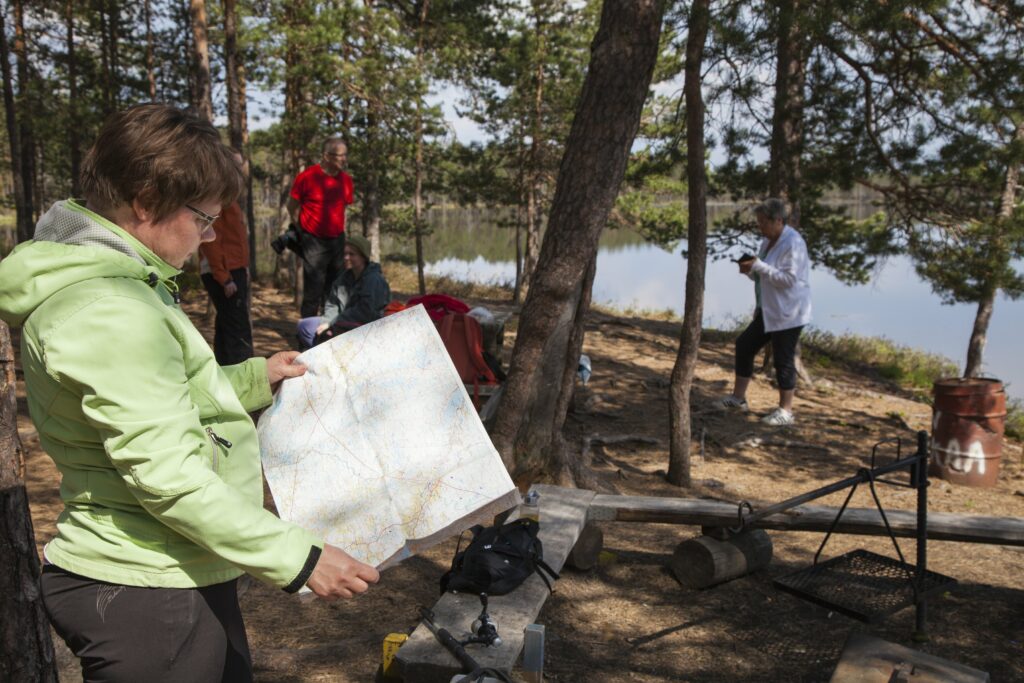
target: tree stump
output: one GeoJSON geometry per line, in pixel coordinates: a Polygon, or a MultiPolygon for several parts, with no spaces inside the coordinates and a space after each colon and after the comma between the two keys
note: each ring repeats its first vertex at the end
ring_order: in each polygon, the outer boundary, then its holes
{"type": "Polygon", "coordinates": [[[24,478],[25,459],[17,428],[16,384],[13,349],[7,324],[0,321],[0,680],[13,681],[56,682],[58,678],[48,619],[43,606],[39,583],[41,570],[34,539],[34,534],[24,478]]]}
{"type": "Polygon", "coordinates": [[[764,530],[757,529],[735,534],[724,541],[707,536],[700,536],[678,544],[670,563],[671,570],[679,582],[689,588],[706,588],[752,572],[767,565],[772,558],[773,548],[770,537],[764,530]]]}
{"type": "Polygon", "coordinates": [[[599,556],[603,546],[603,532],[599,526],[593,523],[588,523],[581,532],[566,561],[567,565],[577,570],[586,571],[592,569],[598,562],[599,556]]]}

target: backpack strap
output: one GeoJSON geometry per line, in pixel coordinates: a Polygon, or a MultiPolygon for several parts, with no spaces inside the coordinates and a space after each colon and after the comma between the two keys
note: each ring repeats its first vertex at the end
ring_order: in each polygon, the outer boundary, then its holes
{"type": "Polygon", "coordinates": [[[555,580],[560,579],[560,574],[551,568],[543,559],[538,557],[534,559],[536,573],[540,576],[549,590],[549,592],[553,592],[552,584],[548,577],[544,575],[546,571],[555,580]]]}
{"type": "Polygon", "coordinates": [[[478,321],[471,316],[465,315],[463,324],[467,348],[476,373],[475,386],[481,377],[486,384],[497,384],[497,379],[484,359],[482,342],[483,338],[481,328],[478,321]]]}
{"type": "Polygon", "coordinates": [[[441,320],[440,333],[442,340],[449,339],[452,331],[453,321],[453,316],[449,315],[445,315],[441,320]]]}

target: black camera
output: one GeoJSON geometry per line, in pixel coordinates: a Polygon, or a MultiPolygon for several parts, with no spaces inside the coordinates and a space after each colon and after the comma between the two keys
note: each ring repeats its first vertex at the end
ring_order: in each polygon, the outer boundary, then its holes
{"type": "Polygon", "coordinates": [[[285,249],[289,249],[300,256],[302,255],[301,244],[301,238],[299,232],[299,227],[294,223],[289,223],[287,230],[272,240],[270,244],[271,248],[279,255],[283,253],[285,249]]]}

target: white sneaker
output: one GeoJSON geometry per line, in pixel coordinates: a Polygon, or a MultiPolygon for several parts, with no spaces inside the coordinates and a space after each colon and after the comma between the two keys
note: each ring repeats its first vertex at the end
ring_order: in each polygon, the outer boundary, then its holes
{"type": "Polygon", "coordinates": [[[739,399],[732,395],[728,395],[717,400],[712,404],[714,408],[719,410],[736,409],[743,411],[747,411],[748,407],[747,401],[743,399],[739,399]]]}
{"type": "Polygon", "coordinates": [[[780,407],[760,419],[763,423],[774,426],[784,426],[793,424],[795,420],[793,413],[780,407]]]}

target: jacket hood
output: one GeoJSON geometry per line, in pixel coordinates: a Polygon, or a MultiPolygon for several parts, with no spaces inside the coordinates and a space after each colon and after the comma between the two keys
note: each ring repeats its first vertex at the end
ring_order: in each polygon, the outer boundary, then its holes
{"type": "Polygon", "coordinates": [[[0,317],[11,326],[20,326],[33,311],[55,293],[77,283],[96,278],[130,278],[142,280],[152,287],[161,282],[173,293],[178,289],[172,280],[180,271],[166,263],[136,239],[114,224],[71,200],[56,202],[39,220],[33,240],[21,244],[0,262],[0,317]]]}

